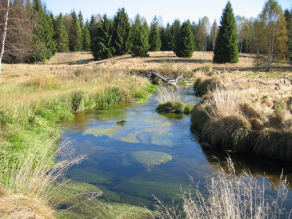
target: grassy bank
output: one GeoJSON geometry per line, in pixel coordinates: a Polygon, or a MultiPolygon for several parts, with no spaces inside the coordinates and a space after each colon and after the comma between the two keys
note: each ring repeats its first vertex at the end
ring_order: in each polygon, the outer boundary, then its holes
{"type": "Polygon", "coordinates": [[[68,167],[81,161],[84,157],[74,158],[66,145],[57,150],[60,131],[59,122],[72,119],[75,111],[110,105],[133,100],[146,100],[155,89],[146,79],[132,75],[127,71],[104,68],[58,65],[3,65],[4,73],[0,75],[0,91],[1,95],[0,110],[0,172],[0,191],[1,201],[5,200],[6,205],[0,205],[0,217],[16,217],[27,214],[35,214],[49,218],[53,217],[53,210],[46,206],[52,198],[51,188],[57,177],[62,175],[68,167]],[[11,210],[17,202],[20,208],[16,211],[11,210]],[[54,162],[57,155],[61,161],[56,165],[54,162]]]}
{"type": "Polygon", "coordinates": [[[291,77],[292,73],[230,73],[226,72],[220,73],[209,73],[205,74],[200,72],[194,84],[194,88],[198,94],[203,96],[202,102],[193,109],[192,116],[192,128],[201,133],[200,137],[200,141],[224,148],[226,150],[250,152],[288,161],[292,161],[292,112],[291,77]]]}

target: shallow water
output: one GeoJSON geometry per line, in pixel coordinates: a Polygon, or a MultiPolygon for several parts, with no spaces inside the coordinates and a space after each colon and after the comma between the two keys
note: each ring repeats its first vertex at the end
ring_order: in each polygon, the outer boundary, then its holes
{"type": "MultiPolygon", "coordinates": [[[[179,188],[185,189],[190,186],[189,175],[202,184],[209,177],[217,171],[218,162],[211,157],[216,156],[222,161],[228,156],[226,152],[213,148],[203,147],[198,142],[198,136],[190,131],[190,115],[159,114],[154,111],[158,104],[153,95],[147,103],[139,104],[135,103],[119,105],[76,113],[75,119],[62,124],[66,127],[63,136],[64,140],[70,139],[77,155],[84,154],[88,155],[87,159],[81,164],[70,169],[67,174],[68,178],[93,184],[102,189],[104,193],[102,198],[108,201],[128,203],[135,205],[141,203],[151,208],[154,202],[153,195],[160,199],[167,200],[175,199],[178,203],[181,192],[179,188]]],[[[288,180],[292,181],[292,168],[290,164],[249,154],[230,154],[238,174],[244,169],[250,169],[251,173],[261,179],[265,173],[275,184],[279,183],[279,179],[282,169],[288,180]]],[[[185,102],[199,103],[200,98],[194,96],[194,90],[181,89],[180,91],[185,102]]],[[[292,205],[290,201],[286,201],[286,207],[290,209],[292,205]]],[[[288,198],[291,199],[291,184],[288,198]]]]}

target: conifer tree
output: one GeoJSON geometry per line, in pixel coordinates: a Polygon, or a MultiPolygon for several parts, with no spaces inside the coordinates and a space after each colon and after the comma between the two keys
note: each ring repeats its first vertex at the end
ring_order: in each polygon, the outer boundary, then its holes
{"type": "Polygon", "coordinates": [[[71,12],[72,20],[72,33],[70,40],[70,50],[73,51],[81,51],[83,50],[82,39],[82,31],[80,26],[80,22],[77,17],[76,12],[73,10],[72,14],[71,12]]]}
{"type": "Polygon", "coordinates": [[[181,24],[179,19],[175,19],[171,27],[172,33],[172,34],[174,37],[174,43],[175,45],[178,40],[178,37],[180,32],[181,24]]]}
{"type": "Polygon", "coordinates": [[[159,50],[164,51],[168,51],[166,50],[167,44],[166,33],[166,29],[163,27],[159,27],[159,32],[161,43],[161,49],[159,50]]]}
{"type": "MultiPolygon", "coordinates": [[[[199,39],[198,35],[199,25],[194,22],[192,22],[191,27],[192,32],[193,36],[194,50],[195,51],[200,51],[199,39]]],[[[200,18],[199,21],[200,23],[200,18]]]]}
{"type": "Polygon", "coordinates": [[[91,40],[90,35],[89,24],[88,20],[87,20],[84,27],[83,28],[83,47],[84,51],[90,51],[91,47],[91,40]]]}
{"type": "Polygon", "coordinates": [[[193,51],[194,51],[193,36],[192,34],[190,20],[186,21],[182,24],[175,47],[175,52],[178,57],[192,57],[193,51]]]}
{"type": "Polygon", "coordinates": [[[228,62],[232,63],[236,63],[239,61],[238,58],[239,57],[238,50],[237,38],[236,27],[235,17],[234,16],[232,7],[230,1],[228,1],[221,17],[219,30],[214,51],[214,54],[213,61],[219,63],[224,63],[228,62]]]}
{"type": "Polygon", "coordinates": [[[150,51],[160,51],[161,45],[161,41],[160,37],[158,24],[158,20],[155,14],[155,17],[154,17],[150,27],[150,32],[149,39],[150,51]]]}
{"type": "Polygon", "coordinates": [[[175,41],[174,37],[172,33],[174,31],[172,30],[173,26],[172,28],[168,22],[167,25],[165,32],[166,43],[166,47],[165,50],[168,51],[173,51],[175,47],[175,41]]]}
{"type": "Polygon", "coordinates": [[[83,29],[84,25],[84,21],[82,11],[81,13],[81,9],[78,14],[78,19],[80,23],[80,28],[83,29]]]}
{"type": "Polygon", "coordinates": [[[97,19],[96,18],[94,15],[92,15],[89,22],[89,27],[90,33],[91,41],[93,41],[93,30],[97,19]]]}
{"type": "Polygon", "coordinates": [[[128,53],[130,49],[131,44],[130,37],[130,32],[131,28],[128,16],[126,12],[125,13],[125,8],[122,8],[121,10],[120,8],[114,18],[114,24],[113,33],[113,40],[112,38],[114,49],[115,47],[115,55],[123,55],[128,53]]]}
{"type": "Polygon", "coordinates": [[[55,34],[54,32],[53,21],[51,17],[44,7],[42,6],[40,1],[38,0],[34,0],[33,3],[33,13],[37,22],[38,25],[36,27],[34,31],[35,33],[35,37],[33,41],[33,45],[32,58],[36,60],[37,61],[44,61],[45,59],[49,59],[56,53],[57,49],[56,44],[53,38],[55,34]]]}
{"type": "Polygon", "coordinates": [[[112,38],[110,26],[111,26],[110,21],[105,14],[102,21],[95,24],[93,36],[94,36],[91,48],[91,50],[93,54],[95,60],[107,59],[112,57],[114,52],[114,48],[112,46],[112,41],[111,43],[112,38]]]}
{"type": "Polygon", "coordinates": [[[132,47],[133,57],[148,57],[149,45],[148,41],[149,35],[149,29],[146,21],[146,19],[142,25],[141,20],[139,13],[135,19],[135,23],[134,25],[132,47]]]}
{"type": "Polygon", "coordinates": [[[57,51],[60,52],[68,52],[69,50],[69,41],[68,34],[64,21],[63,15],[60,12],[59,16],[56,17],[55,22],[56,29],[55,34],[55,38],[54,36],[57,46],[57,51]]]}

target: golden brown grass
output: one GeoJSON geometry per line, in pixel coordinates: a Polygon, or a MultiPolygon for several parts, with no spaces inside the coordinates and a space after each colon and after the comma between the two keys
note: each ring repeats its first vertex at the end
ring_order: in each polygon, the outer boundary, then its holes
{"type": "Polygon", "coordinates": [[[275,158],[292,161],[292,127],[291,94],[292,90],[291,85],[284,81],[287,79],[268,79],[254,78],[252,79],[228,73],[223,73],[218,81],[218,76],[209,76],[203,75],[198,78],[194,85],[196,90],[203,87],[207,94],[203,97],[203,101],[195,107],[192,116],[192,127],[202,133],[201,136],[201,141],[209,143],[214,146],[219,146],[225,149],[229,149],[241,151],[252,151],[256,153],[266,155],[275,158]]]}
{"type": "MultiPolygon", "coordinates": [[[[149,57],[141,58],[137,57],[132,59],[131,55],[126,55],[112,58],[107,60],[95,61],[91,53],[89,52],[60,53],[58,53],[50,60],[45,63],[50,64],[71,64],[78,65],[97,66],[110,68],[131,69],[172,69],[189,71],[200,68],[204,66],[209,66],[213,68],[219,68],[227,70],[236,68],[240,69],[258,67],[257,63],[256,55],[250,54],[239,54],[239,62],[235,64],[226,63],[224,64],[219,64],[213,63],[213,52],[194,52],[192,58],[182,58],[176,57],[174,52],[170,51],[161,51],[157,52],[149,52],[149,57]]],[[[281,65],[286,67],[290,63],[285,63],[281,65]]],[[[274,62],[274,66],[278,66],[278,64],[274,62]]]]}
{"type": "Polygon", "coordinates": [[[41,218],[48,219],[53,219],[54,217],[54,211],[48,206],[41,199],[37,198],[31,198],[27,196],[21,195],[11,195],[13,196],[2,197],[0,200],[0,218],[13,219],[28,218],[43,219],[41,218]]]}

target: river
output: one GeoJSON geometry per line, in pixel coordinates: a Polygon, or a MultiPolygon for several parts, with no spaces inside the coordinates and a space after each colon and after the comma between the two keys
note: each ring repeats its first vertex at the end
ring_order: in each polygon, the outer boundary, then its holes
{"type": "MultiPolygon", "coordinates": [[[[76,151],[76,155],[87,154],[87,159],[79,165],[68,170],[66,177],[92,184],[103,190],[103,194],[101,198],[111,202],[128,203],[134,205],[142,204],[153,210],[153,195],[162,200],[169,201],[173,199],[178,203],[180,202],[181,188],[185,190],[191,186],[190,175],[203,187],[204,182],[218,172],[218,160],[213,159],[213,155],[223,161],[229,155],[220,149],[202,146],[198,142],[198,135],[190,131],[190,115],[160,114],[156,113],[155,109],[158,104],[155,94],[145,103],[130,103],[80,112],[76,113],[74,120],[63,123],[64,129],[63,139],[66,141],[70,140],[73,147],[76,151]]],[[[274,182],[277,186],[282,170],[290,182],[292,178],[292,168],[289,163],[249,154],[230,154],[238,174],[247,169],[260,180],[269,177],[268,182],[274,182]]],[[[184,88],[179,91],[183,99],[194,104],[199,102],[200,98],[196,97],[193,90],[184,88]]],[[[288,200],[285,205],[291,210],[291,184],[289,186],[288,200]]]]}

